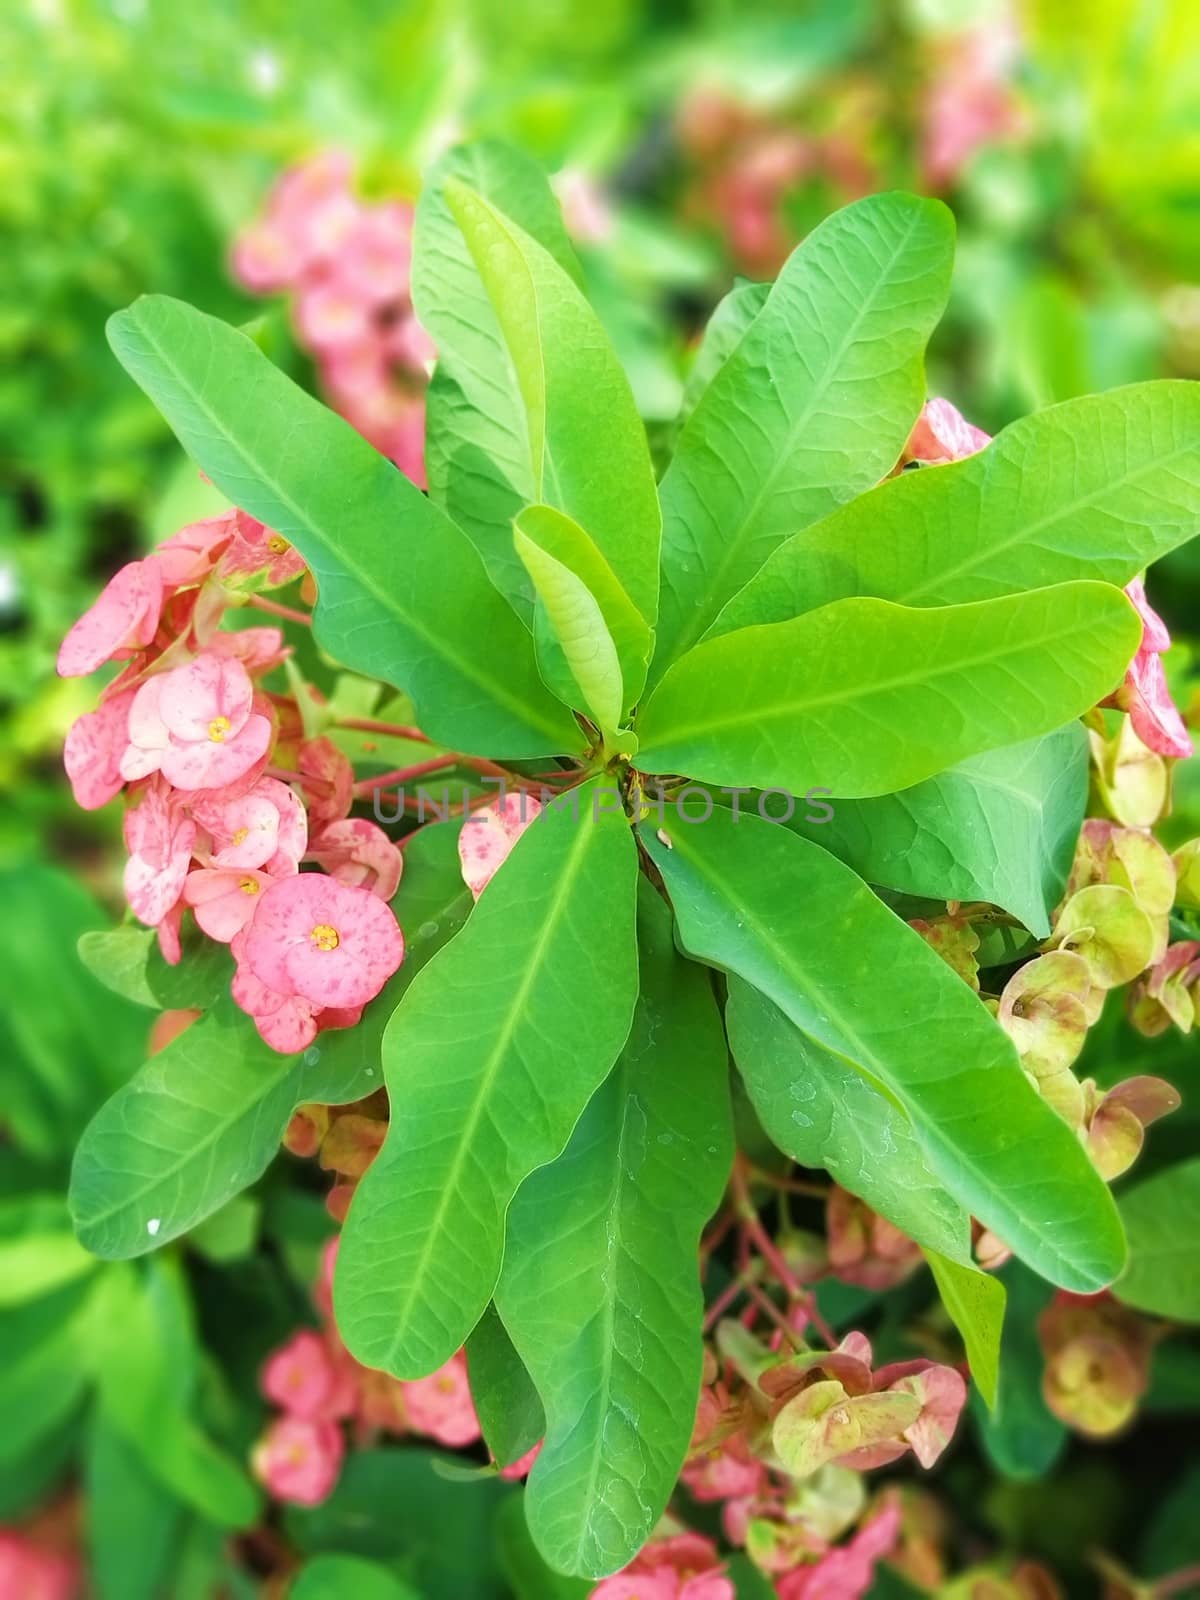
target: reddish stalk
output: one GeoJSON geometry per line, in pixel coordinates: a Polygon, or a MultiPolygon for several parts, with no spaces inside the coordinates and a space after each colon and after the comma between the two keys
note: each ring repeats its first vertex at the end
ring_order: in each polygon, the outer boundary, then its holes
{"type": "Polygon", "coordinates": [[[703,1323],[702,1332],[708,1335],[724,1313],[744,1291],[747,1286],[740,1276],[732,1280],[716,1298],[706,1312],[703,1323]]]}
{"type": "Polygon", "coordinates": [[[255,594],[249,596],[246,603],[254,608],[276,617],[310,627],[312,623],[311,614],[284,605],[268,599],[261,595],[255,594]]]}
{"type": "Polygon", "coordinates": [[[814,1295],[799,1282],[762,1224],[750,1196],[748,1183],[741,1162],[735,1161],[731,1179],[731,1187],[744,1238],[750,1243],[770,1269],[792,1300],[801,1303],[813,1325],[830,1348],[836,1347],[838,1340],[818,1310],[814,1295]]]}
{"type": "Polygon", "coordinates": [[[438,771],[447,770],[457,765],[457,758],[452,755],[434,758],[404,768],[400,768],[354,783],[354,795],[360,797],[411,781],[438,771]]]}
{"type": "Polygon", "coordinates": [[[335,727],[348,730],[389,735],[423,743],[433,742],[423,732],[416,727],[363,718],[344,718],[337,721],[335,727]]]}

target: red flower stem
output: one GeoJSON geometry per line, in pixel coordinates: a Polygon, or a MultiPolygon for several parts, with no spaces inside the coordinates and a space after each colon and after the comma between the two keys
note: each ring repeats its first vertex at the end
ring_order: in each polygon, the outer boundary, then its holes
{"type": "Polygon", "coordinates": [[[452,768],[457,764],[457,758],[451,755],[434,758],[404,768],[400,768],[357,782],[354,786],[355,795],[361,797],[388,787],[399,785],[435,772],[452,768]]]}
{"type": "Polygon", "coordinates": [[[763,1226],[751,1199],[743,1164],[740,1159],[735,1162],[730,1182],[737,1212],[742,1224],[743,1235],[754,1247],[793,1301],[800,1301],[813,1325],[830,1348],[836,1347],[838,1340],[819,1312],[814,1295],[799,1282],[763,1226]]]}
{"type": "Polygon", "coordinates": [[[311,614],[286,606],[257,594],[251,594],[245,602],[250,606],[271,615],[306,626],[312,627],[311,614]]]}
{"type": "Polygon", "coordinates": [[[432,742],[423,732],[416,727],[391,723],[372,719],[344,718],[335,722],[334,727],[349,730],[390,735],[424,743],[432,742]]]}
{"type": "Polygon", "coordinates": [[[1151,1590],[1155,1600],[1167,1600],[1167,1597],[1182,1593],[1196,1585],[1200,1585],[1200,1563],[1176,1571],[1154,1582],[1151,1590]]]}
{"type": "Polygon", "coordinates": [[[706,1311],[702,1332],[707,1335],[720,1319],[723,1314],[745,1290],[746,1285],[742,1277],[735,1277],[721,1292],[706,1311]]]}
{"type": "Polygon", "coordinates": [[[794,1350],[800,1343],[796,1333],[783,1313],[763,1290],[753,1283],[748,1283],[746,1287],[746,1292],[755,1305],[759,1307],[777,1327],[794,1350]]]}
{"type": "Polygon", "coordinates": [[[808,1196],[825,1200],[828,1196],[829,1190],[827,1185],[781,1176],[752,1165],[749,1170],[755,1179],[783,1193],[808,1196]]]}

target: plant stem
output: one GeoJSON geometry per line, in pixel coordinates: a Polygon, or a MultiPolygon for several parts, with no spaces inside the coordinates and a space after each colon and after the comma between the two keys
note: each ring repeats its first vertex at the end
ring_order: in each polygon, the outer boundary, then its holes
{"type": "Polygon", "coordinates": [[[271,615],[306,626],[311,627],[312,623],[311,614],[284,605],[268,599],[261,595],[254,594],[249,596],[246,603],[250,606],[271,615]]]}
{"type": "Polygon", "coordinates": [[[424,743],[432,742],[422,731],[415,727],[370,719],[350,718],[336,720],[333,726],[346,730],[384,734],[424,743]]]}
{"type": "Polygon", "coordinates": [[[404,768],[400,768],[354,783],[354,793],[358,798],[389,787],[396,786],[441,770],[446,770],[455,766],[458,760],[454,755],[433,758],[404,768]]]}

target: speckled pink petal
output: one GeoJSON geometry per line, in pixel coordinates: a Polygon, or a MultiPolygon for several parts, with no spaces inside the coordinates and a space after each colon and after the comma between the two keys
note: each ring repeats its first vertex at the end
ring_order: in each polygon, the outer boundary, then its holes
{"type": "Polygon", "coordinates": [[[261,780],[247,795],[231,799],[217,798],[198,801],[192,811],[196,821],[211,835],[213,842],[213,865],[225,868],[263,868],[278,848],[279,811],[269,796],[261,792],[261,785],[274,780],[261,780]]]}
{"type": "Polygon", "coordinates": [[[148,787],[137,805],[125,814],[124,839],[130,854],[124,873],[124,886],[127,900],[140,920],[150,926],[158,925],[179,899],[186,878],[196,831],[193,821],[179,812],[168,792],[157,782],[148,787]]]}
{"type": "Polygon", "coordinates": [[[253,685],[242,662],[206,651],[185,666],[166,674],[159,702],[160,714],[174,741],[208,741],[214,720],[222,718],[228,723],[227,736],[231,737],[238,732],[252,711],[253,685]]]}
{"type": "Polygon", "coordinates": [[[1150,604],[1145,592],[1143,579],[1138,578],[1126,585],[1125,592],[1132,602],[1143,624],[1143,634],[1141,650],[1162,653],[1170,647],[1171,641],[1170,634],[1161,618],[1150,604]]]}
{"type": "Polygon", "coordinates": [[[464,824],[459,836],[458,847],[463,878],[476,901],[510,853],[516,841],[542,810],[540,803],[534,796],[523,793],[510,793],[472,814],[464,824]]]}
{"type": "Polygon", "coordinates": [[[1160,755],[1185,758],[1193,753],[1193,742],[1170,693],[1160,655],[1151,651],[1141,650],[1131,665],[1124,683],[1115,696],[1116,703],[1129,712],[1133,727],[1143,744],[1160,755]]]}
{"type": "Polygon", "coordinates": [[[157,568],[148,561],[129,563],[115,574],[94,604],[70,629],[59,650],[57,668],[61,676],[81,676],[89,674],[111,659],[149,644],[154,637],[163,601],[162,578],[157,568]]]}
{"type": "Polygon", "coordinates": [[[266,718],[252,714],[236,735],[217,742],[207,738],[202,741],[172,744],[160,758],[159,769],[175,788],[188,791],[223,787],[243,777],[267,755],[273,736],[272,725],[266,718]]]}
{"type": "Polygon", "coordinates": [[[905,447],[902,460],[914,460],[930,464],[943,464],[963,459],[983,449],[992,440],[990,436],[966,420],[950,402],[938,396],[926,402],[905,447]]]}
{"type": "Polygon", "coordinates": [[[119,792],[124,782],[120,765],[128,740],[127,733],[129,711],[136,691],[127,690],[100,703],[97,709],[78,718],[67,734],[64,747],[64,766],[71,784],[76,802],[82,809],[93,810],[103,806],[119,792]]]}
{"type": "Polygon", "coordinates": [[[272,626],[244,628],[229,632],[220,632],[213,635],[207,645],[208,651],[222,657],[239,659],[251,674],[267,671],[281,663],[291,652],[285,645],[282,630],[272,626]]]}
{"type": "Polygon", "coordinates": [[[232,512],[218,517],[204,520],[186,526],[173,535],[159,543],[148,559],[156,565],[167,589],[198,584],[212,571],[221,552],[234,532],[232,512]]]}
{"type": "Polygon", "coordinates": [[[160,921],[156,926],[157,942],[164,961],[171,966],[178,965],[182,958],[182,944],[181,933],[184,908],[181,900],[177,901],[175,905],[160,921]]]}
{"type": "Polygon", "coordinates": [[[228,943],[251,922],[262,894],[272,881],[265,873],[258,871],[201,868],[190,873],[183,886],[182,898],[193,910],[198,924],[208,936],[219,942],[228,943]]]}
{"type": "Polygon", "coordinates": [[[364,887],[385,901],[390,900],[396,892],[402,874],[403,856],[400,850],[377,825],[363,818],[346,818],[328,824],[312,842],[308,857],[341,882],[364,887]]]}
{"type": "Polygon", "coordinates": [[[349,760],[328,737],[323,737],[305,741],[301,746],[298,759],[299,783],[306,802],[310,829],[314,835],[330,822],[345,817],[350,810],[353,798],[354,772],[349,760]]]}
{"type": "Polygon", "coordinates": [[[158,770],[162,754],[170,747],[170,736],[159,710],[160,701],[165,675],[155,675],[143,682],[133,695],[128,714],[128,745],[120,757],[119,765],[122,776],[129,782],[158,770]]]}
{"type": "Polygon", "coordinates": [[[373,998],[404,959],[403,936],[389,907],[367,891],[319,874],[306,873],[274,883],[263,896],[245,941],[246,961],[261,981],[280,992],[299,994],[319,1006],[354,1008],[373,998]]]}

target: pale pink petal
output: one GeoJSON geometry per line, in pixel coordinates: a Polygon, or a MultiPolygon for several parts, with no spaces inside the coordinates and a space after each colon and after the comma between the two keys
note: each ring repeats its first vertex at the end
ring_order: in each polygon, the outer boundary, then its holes
{"type": "Polygon", "coordinates": [[[158,768],[174,787],[188,791],[223,787],[243,777],[265,758],[273,738],[273,725],[263,716],[251,715],[235,735],[216,741],[212,739],[186,743],[173,743],[161,757],[158,768]]]}
{"type": "Polygon", "coordinates": [[[256,1475],[276,1499],[311,1507],[320,1503],[332,1492],[339,1476],[345,1447],[341,1431],[334,1422],[285,1416],[274,1422],[254,1450],[252,1460],[256,1475]]]}
{"type": "Polygon", "coordinates": [[[936,397],[926,402],[905,447],[902,459],[919,461],[929,464],[942,464],[963,459],[983,449],[992,440],[990,436],[967,421],[951,403],[943,398],[936,397]]]}
{"type": "Polygon", "coordinates": [[[376,824],[361,818],[346,818],[329,823],[312,842],[308,856],[327,873],[345,883],[365,887],[385,901],[392,899],[400,882],[403,862],[402,852],[376,824]]]}
{"type": "Polygon", "coordinates": [[[253,1019],[260,1035],[269,1046],[281,1053],[292,1054],[307,1048],[315,1038],[318,1030],[318,1008],[299,997],[280,994],[269,989],[245,966],[239,966],[231,983],[231,992],[235,1003],[253,1019]]]}
{"type": "Polygon", "coordinates": [[[193,910],[198,924],[208,936],[219,942],[228,943],[252,920],[261,895],[273,880],[262,871],[202,868],[189,873],[182,890],[182,898],[193,910]]]}
{"type": "Polygon", "coordinates": [[[250,673],[263,673],[280,664],[290,653],[290,648],[285,646],[283,632],[275,626],[257,626],[216,633],[208,640],[207,649],[218,656],[239,659],[250,673]]]}
{"type": "Polygon", "coordinates": [[[510,853],[518,838],[540,813],[541,805],[537,798],[521,791],[500,797],[470,816],[464,824],[459,836],[458,846],[463,879],[477,900],[510,853]]]}
{"type": "Polygon", "coordinates": [[[434,1373],[424,1378],[403,1384],[404,1407],[411,1427],[450,1447],[458,1448],[474,1442],[480,1437],[480,1429],[469,1388],[465,1358],[460,1351],[434,1373]]]}
{"type": "Polygon", "coordinates": [[[190,524],[160,543],[147,559],[156,565],[167,589],[198,584],[212,571],[221,552],[233,533],[233,513],[226,513],[220,516],[190,524]]]}
{"type": "Polygon", "coordinates": [[[334,1420],[350,1415],[354,1408],[353,1388],[346,1383],[347,1369],[336,1361],[325,1339],[314,1330],[302,1329],[269,1357],[261,1372],[262,1394],[290,1415],[311,1420],[334,1420]]]}
{"type": "Polygon", "coordinates": [[[589,1593],[588,1600],[678,1600],[679,1590],[677,1581],[667,1572],[653,1573],[623,1572],[603,1580],[589,1593]]]}
{"type": "Polygon", "coordinates": [[[1171,643],[1170,634],[1161,618],[1150,604],[1145,592],[1144,581],[1138,577],[1125,586],[1125,592],[1132,602],[1143,624],[1143,637],[1140,649],[1162,654],[1169,648],[1171,643]]]}
{"type": "Polygon", "coordinates": [[[361,1006],[374,997],[403,961],[404,940],[391,910],[373,894],[320,874],[308,873],[274,883],[262,898],[246,940],[246,960],[263,982],[280,992],[301,995],[315,1005],[341,1008],[361,1006]]]}
{"type": "Polygon", "coordinates": [[[122,788],[121,758],[128,744],[128,718],[135,691],[127,690],[101,702],[94,712],[85,713],[73,724],[66,737],[63,758],[76,802],[84,810],[98,809],[113,798],[122,788]]]}
{"type": "Polygon", "coordinates": [[[207,650],[185,666],[180,667],[165,675],[159,699],[159,713],[173,740],[189,742],[211,741],[236,735],[252,711],[253,685],[243,664],[235,659],[224,658],[207,650]]]}
{"type": "Polygon", "coordinates": [[[82,676],[91,673],[108,661],[149,644],[154,638],[163,602],[162,578],[157,568],[147,560],[127,564],[115,574],[91,608],[75,623],[66,636],[58,653],[57,670],[61,676],[82,676]]]}
{"type": "Polygon", "coordinates": [[[196,831],[193,821],[179,812],[170,793],[155,783],[148,787],[136,806],[126,813],[124,821],[124,839],[131,856],[125,867],[124,888],[129,904],[141,921],[150,926],[156,925],[171,911],[180,897],[190,861],[196,831]]]}
{"type": "Polygon", "coordinates": [[[1114,698],[1118,705],[1129,712],[1134,731],[1145,746],[1160,755],[1185,758],[1193,754],[1194,746],[1187,728],[1171,696],[1160,654],[1141,649],[1128,671],[1125,682],[1114,698]]]}

